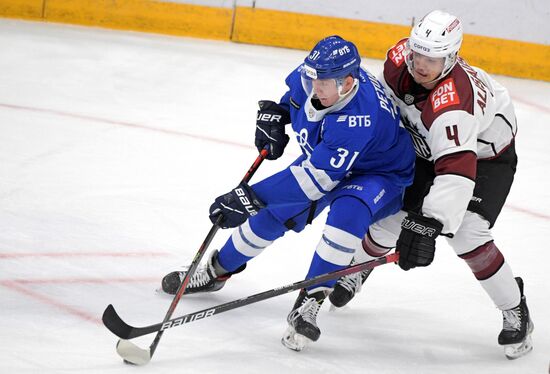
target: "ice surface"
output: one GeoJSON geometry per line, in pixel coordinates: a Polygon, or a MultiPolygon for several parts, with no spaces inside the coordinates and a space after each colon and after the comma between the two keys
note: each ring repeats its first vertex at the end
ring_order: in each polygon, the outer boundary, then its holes
{"type": "MultiPolygon", "coordinates": [[[[520,159],[516,181],[494,231],[496,241],[516,274],[522,276],[535,325],[533,353],[510,363],[496,342],[502,318],[462,260],[441,240],[433,266],[405,273],[392,264],[376,269],[360,296],[346,309],[332,313],[325,305],[318,320],[323,333],[319,341],[298,354],[279,344],[286,325],[285,320],[296,294],[286,295],[166,331],[152,362],[142,369],[124,365],[114,350],[117,339],[100,323],[101,313],[112,302],[126,322],[140,326],[161,322],[172,298],[154,293],[165,273],[191,260],[211,226],[206,213],[212,199],[236,185],[256,156],[253,140],[257,100],[278,98],[283,94],[285,74],[301,62],[306,52],[256,46],[0,19],[0,332],[0,373],[49,373],[72,372],[95,373],[309,373],[547,373],[550,359],[550,304],[547,239],[550,235],[550,87],[548,83],[497,77],[509,88],[516,102],[519,129],[517,147],[520,159]]],[[[322,228],[322,218],[300,235],[290,233],[271,247],[217,293],[184,297],[173,317],[303,279],[322,228]]],[[[280,161],[263,163],[254,181],[282,168],[299,153],[294,141],[280,161]]],[[[220,231],[211,247],[220,247],[231,231],[220,231]]],[[[378,74],[381,61],[366,60],[363,65],[378,74]]],[[[142,347],[148,347],[154,335],[136,339],[142,347]]]]}

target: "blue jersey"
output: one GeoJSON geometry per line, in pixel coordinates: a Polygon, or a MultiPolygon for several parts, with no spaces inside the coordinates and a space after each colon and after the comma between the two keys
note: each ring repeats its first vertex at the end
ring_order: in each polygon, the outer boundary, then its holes
{"type": "Polygon", "coordinates": [[[281,99],[280,104],[290,111],[293,130],[303,153],[295,162],[285,169],[252,186],[258,197],[270,207],[274,208],[295,206],[291,211],[299,211],[311,202],[323,198],[333,190],[343,181],[357,176],[371,175],[382,176],[396,186],[403,187],[410,185],[413,179],[415,154],[410,137],[405,129],[400,126],[399,115],[387,97],[382,86],[375,77],[363,70],[351,94],[337,104],[325,109],[315,109],[302,86],[299,66],[287,77],[286,82],[289,89],[281,99]]]}

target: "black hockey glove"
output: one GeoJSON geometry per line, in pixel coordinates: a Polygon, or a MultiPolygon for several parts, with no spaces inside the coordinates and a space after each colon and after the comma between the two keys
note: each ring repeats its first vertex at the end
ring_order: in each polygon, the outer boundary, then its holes
{"type": "Polygon", "coordinates": [[[436,219],[410,212],[401,225],[401,232],[396,245],[396,252],[400,253],[399,262],[399,266],[404,270],[408,270],[417,266],[422,267],[430,265],[434,258],[436,238],[442,232],[443,224],[436,219]]]}
{"type": "Polygon", "coordinates": [[[249,217],[257,214],[259,210],[265,207],[265,206],[257,197],[251,188],[246,183],[241,182],[238,187],[223,195],[219,196],[211,206],[209,211],[210,213],[209,217],[213,224],[215,224],[219,216],[224,216],[219,226],[222,228],[231,228],[239,226],[245,222],[249,217]]]}
{"type": "Polygon", "coordinates": [[[259,102],[259,109],[257,113],[255,140],[255,144],[259,152],[267,145],[269,145],[269,154],[266,159],[274,160],[282,156],[285,148],[289,141],[289,136],[285,134],[285,125],[289,124],[291,120],[289,111],[280,105],[272,101],[263,100],[259,102]]]}

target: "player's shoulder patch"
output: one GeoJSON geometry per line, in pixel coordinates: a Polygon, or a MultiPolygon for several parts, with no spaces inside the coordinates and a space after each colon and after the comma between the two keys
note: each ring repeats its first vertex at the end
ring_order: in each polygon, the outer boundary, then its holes
{"type": "Polygon", "coordinates": [[[406,38],[401,40],[400,40],[395,46],[390,49],[388,53],[388,57],[393,63],[396,67],[400,67],[405,61],[406,55],[406,43],[408,39],[406,38]]]}
{"type": "Polygon", "coordinates": [[[454,78],[450,77],[441,82],[434,88],[430,94],[430,100],[432,108],[434,114],[443,109],[450,106],[460,104],[460,99],[459,95],[454,78]]]}

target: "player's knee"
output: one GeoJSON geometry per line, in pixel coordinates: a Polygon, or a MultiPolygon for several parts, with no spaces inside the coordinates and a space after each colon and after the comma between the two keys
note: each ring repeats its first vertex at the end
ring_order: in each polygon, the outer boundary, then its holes
{"type": "Polygon", "coordinates": [[[257,214],[249,218],[247,222],[250,227],[251,232],[252,232],[257,236],[265,240],[273,241],[284,235],[284,234],[288,229],[267,209],[263,209],[257,214]]]}
{"type": "Polygon", "coordinates": [[[370,210],[362,201],[355,197],[349,196],[344,196],[335,200],[331,205],[327,220],[327,225],[337,228],[361,238],[365,235],[372,220],[372,215],[370,210]]]}
{"type": "Polygon", "coordinates": [[[448,239],[448,242],[454,250],[457,255],[460,256],[469,252],[493,240],[491,232],[489,228],[489,222],[487,221],[478,214],[467,211],[465,215],[462,223],[452,239],[448,239]]]}
{"type": "Polygon", "coordinates": [[[504,257],[498,248],[494,243],[489,226],[489,222],[479,215],[475,213],[467,211],[460,227],[452,239],[448,239],[449,244],[452,246],[458,256],[466,262],[477,279],[482,280],[487,279],[495,274],[501,267],[504,262],[504,257]]]}
{"type": "MultiPolygon", "coordinates": [[[[385,218],[376,222],[369,227],[368,236],[365,236],[364,241],[365,245],[371,247],[390,248],[394,248],[401,230],[401,223],[406,214],[403,210],[393,215],[385,218]]],[[[382,252],[382,250],[373,249],[373,253],[382,252]]]]}

